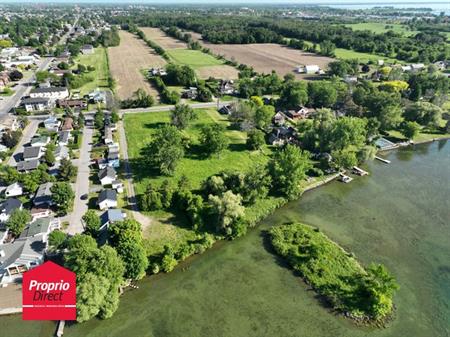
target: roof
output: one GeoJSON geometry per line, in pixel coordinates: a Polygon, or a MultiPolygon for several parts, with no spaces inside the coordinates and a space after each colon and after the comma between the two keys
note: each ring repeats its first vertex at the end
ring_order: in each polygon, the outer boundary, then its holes
{"type": "Polygon", "coordinates": [[[86,44],[82,46],[82,49],[93,49],[94,47],[92,46],[94,45],[86,44]]]}
{"type": "Polygon", "coordinates": [[[22,104],[48,104],[49,100],[50,99],[42,97],[38,97],[34,98],[30,97],[28,98],[22,99],[22,104]]]}
{"type": "Polygon", "coordinates": [[[52,116],[48,117],[48,118],[44,120],[44,124],[49,124],[49,123],[53,124],[54,123],[58,123],[58,118],[55,116],[52,116]]]}
{"type": "Polygon", "coordinates": [[[67,87],[50,87],[48,88],[36,88],[31,90],[30,93],[30,94],[37,93],[43,93],[60,92],[66,91],[68,90],[67,87]]]}
{"type": "Polygon", "coordinates": [[[69,151],[68,147],[67,147],[63,145],[58,145],[55,150],[54,153],[54,154],[56,157],[67,158],[69,157],[69,151]]]}
{"type": "Polygon", "coordinates": [[[73,119],[70,117],[66,117],[64,120],[64,121],[63,125],[61,129],[64,131],[66,130],[70,130],[73,129],[73,119]]]}
{"type": "Polygon", "coordinates": [[[20,171],[28,171],[36,169],[39,165],[40,163],[38,159],[34,159],[29,161],[24,161],[17,163],[17,170],[20,171]]]}
{"type": "Polygon", "coordinates": [[[34,146],[36,147],[30,146],[24,148],[23,157],[25,159],[31,159],[38,158],[41,153],[41,147],[39,146],[34,146]]]}
{"type": "Polygon", "coordinates": [[[43,233],[47,233],[50,226],[51,222],[53,219],[49,217],[45,217],[47,218],[41,218],[36,220],[28,225],[21,234],[19,238],[31,237],[35,236],[35,235],[43,233]]]}
{"type": "Polygon", "coordinates": [[[46,136],[36,136],[32,138],[30,144],[31,142],[31,145],[39,143],[43,143],[48,144],[49,140],[50,142],[50,137],[46,136]]]}
{"type": "Polygon", "coordinates": [[[16,209],[21,208],[22,204],[23,203],[19,200],[14,198],[9,198],[0,205],[1,214],[2,213],[9,215],[16,209]]]}
{"type": "Polygon", "coordinates": [[[5,192],[6,193],[16,189],[21,189],[22,191],[22,185],[17,182],[14,183],[6,187],[5,192]]]}
{"type": "Polygon", "coordinates": [[[99,171],[98,176],[100,180],[101,180],[106,177],[108,177],[114,179],[116,178],[117,174],[114,168],[108,167],[105,168],[99,171]]]}
{"type": "Polygon", "coordinates": [[[117,200],[117,193],[115,190],[109,189],[105,189],[100,192],[98,199],[98,203],[100,203],[106,200],[118,201],[117,200]]]}
{"type": "Polygon", "coordinates": [[[121,221],[123,221],[125,217],[125,214],[119,209],[110,209],[106,211],[100,216],[102,226],[107,223],[111,223],[121,221]]]}
{"type": "Polygon", "coordinates": [[[45,245],[39,237],[33,238],[21,238],[17,239],[13,242],[7,243],[0,246],[0,251],[3,251],[5,255],[4,257],[0,257],[0,269],[6,268],[17,261],[21,256],[26,256],[26,260],[32,260],[32,258],[42,258],[43,253],[45,248],[45,245]]]}
{"type": "Polygon", "coordinates": [[[66,130],[67,131],[62,131],[59,133],[59,137],[58,138],[60,142],[68,142],[70,135],[70,131],[66,130]]]}
{"type": "Polygon", "coordinates": [[[35,197],[33,201],[35,204],[38,203],[42,204],[43,203],[50,203],[52,194],[51,189],[54,183],[48,182],[47,183],[41,184],[38,189],[35,195],[35,197]]]}

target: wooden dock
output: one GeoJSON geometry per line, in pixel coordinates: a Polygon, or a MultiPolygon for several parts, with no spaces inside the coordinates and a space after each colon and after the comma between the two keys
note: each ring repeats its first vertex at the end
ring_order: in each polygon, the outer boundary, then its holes
{"type": "Polygon", "coordinates": [[[64,320],[60,320],[58,323],[58,325],[56,333],[56,337],[62,337],[64,332],[65,322],[64,320]]]}
{"type": "Polygon", "coordinates": [[[392,162],[389,160],[385,159],[378,156],[375,156],[375,160],[376,159],[387,164],[389,164],[392,162]]]}
{"type": "Polygon", "coordinates": [[[353,173],[358,175],[360,176],[364,176],[369,174],[368,172],[356,166],[354,166],[353,169],[353,173]]]}

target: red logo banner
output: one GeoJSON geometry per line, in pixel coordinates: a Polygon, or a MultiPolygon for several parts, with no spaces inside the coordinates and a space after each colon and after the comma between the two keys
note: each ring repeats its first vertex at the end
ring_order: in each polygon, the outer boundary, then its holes
{"type": "Polygon", "coordinates": [[[22,297],[23,312],[22,316],[23,320],[76,320],[76,277],[75,273],[52,262],[49,261],[23,274],[22,297]]]}

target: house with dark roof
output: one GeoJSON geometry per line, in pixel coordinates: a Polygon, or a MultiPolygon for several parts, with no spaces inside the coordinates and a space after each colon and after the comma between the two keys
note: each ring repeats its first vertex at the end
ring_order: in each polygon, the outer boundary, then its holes
{"type": "Polygon", "coordinates": [[[61,226],[59,218],[48,217],[44,218],[37,219],[29,224],[28,225],[21,234],[19,238],[23,238],[40,236],[43,243],[47,243],[49,234],[54,230],[62,228],[61,226]]]}
{"type": "Polygon", "coordinates": [[[40,164],[40,161],[37,159],[32,159],[34,160],[22,161],[17,163],[17,170],[20,172],[29,172],[34,170],[37,169],[40,164]]]}
{"type": "Polygon", "coordinates": [[[100,216],[101,224],[100,230],[101,230],[113,223],[118,222],[125,220],[126,216],[126,212],[125,214],[122,210],[115,208],[111,208],[113,209],[109,209],[106,211],[100,216]]]}
{"type": "Polygon", "coordinates": [[[42,111],[53,108],[49,98],[43,97],[28,97],[30,98],[25,98],[21,100],[21,104],[25,109],[27,112],[38,111],[42,111]]]}
{"type": "Polygon", "coordinates": [[[13,198],[9,198],[0,204],[0,222],[4,223],[7,222],[10,216],[14,210],[18,209],[22,209],[22,203],[20,200],[13,198]]]}
{"type": "Polygon", "coordinates": [[[47,98],[54,102],[59,99],[64,99],[68,97],[69,97],[69,91],[67,87],[52,87],[48,88],[36,88],[31,90],[30,93],[30,97],[33,98],[47,98]]]}
{"type": "Polygon", "coordinates": [[[37,236],[37,237],[18,238],[12,242],[0,245],[0,284],[6,284],[16,282],[22,278],[22,274],[41,264],[44,259],[45,243],[42,242],[41,237],[37,236]]]}
{"type": "Polygon", "coordinates": [[[42,147],[40,146],[27,146],[29,147],[24,147],[23,156],[23,160],[25,161],[38,160],[44,155],[44,151],[42,147]]]}
{"type": "Polygon", "coordinates": [[[116,208],[118,204],[117,203],[117,193],[115,190],[111,189],[105,189],[100,192],[97,203],[99,209],[104,210],[111,208],[116,208]]]}
{"type": "Polygon", "coordinates": [[[52,195],[51,188],[54,184],[50,182],[46,182],[48,183],[41,184],[38,189],[33,200],[33,204],[36,206],[47,205],[53,205],[52,195]]]}
{"type": "Polygon", "coordinates": [[[58,135],[58,144],[61,145],[68,145],[71,138],[71,134],[70,131],[60,131],[58,135]]]}
{"type": "Polygon", "coordinates": [[[117,174],[114,168],[110,167],[105,167],[107,168],[101,169],[98,173],[98,177],[102,185],[102,186],[111,185],[113,181],[115,181],[117,177],[117,174]]]}

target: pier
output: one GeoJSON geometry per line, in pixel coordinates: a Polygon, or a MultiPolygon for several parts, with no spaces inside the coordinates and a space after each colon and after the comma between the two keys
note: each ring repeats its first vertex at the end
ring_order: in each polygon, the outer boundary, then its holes
{"type": "Polygon", "coordinates": [[[358,175],[360,176],[364,176],[369,174],[368,172],[356,166],[354,166],[353,169],[353,173],[358,175]]]}
{"type": "Polygon", "coordinates": [[[56,337],[62,337],[64,332],[65,322],[64,320],[60,320],[58,323],[58,325],[56,333],[56,337]]]}
{"type": "Polygon", "coordinates": [[[378,156],[375,156],[375,160],[376,159],[383,162],[387,164],[390,164],[391,162],[391,161],[378,156]]]}

